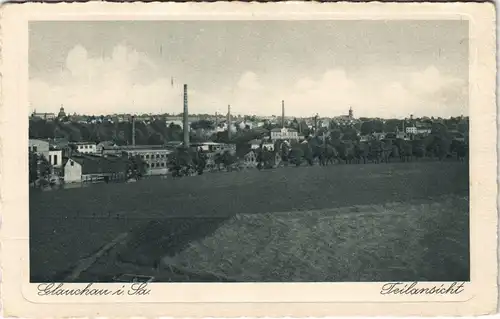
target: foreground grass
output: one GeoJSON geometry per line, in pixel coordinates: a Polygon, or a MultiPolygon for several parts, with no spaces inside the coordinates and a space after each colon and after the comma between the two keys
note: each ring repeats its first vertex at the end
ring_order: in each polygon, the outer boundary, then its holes
{"type": "Polygon", "coordinates": [[[302,281],[413,281],[436,281],[469,280],[468,223],[468,199],[456,196],[447,196],[431,201],[421,201],[408,204],[397,203],[384,205],[364,206],[326,210],[252,215],[248,214],[236,215],[211,236],[193,243],[174,257],[165,257],[162,264],[167,269],[169,265],[192,272],[206,273],[239,281],[265,281],[269,282],[302,281]]]}

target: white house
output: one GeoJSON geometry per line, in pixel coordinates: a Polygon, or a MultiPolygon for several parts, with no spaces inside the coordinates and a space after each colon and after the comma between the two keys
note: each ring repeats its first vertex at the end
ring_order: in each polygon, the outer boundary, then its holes
{"type": "Polygon", "coordinates": [[[275,141],[276,140],[299,140],[299,136],[297,131],[295,129],[287,128],[283,127],[285,128],[276,128],[271,130],[271,140],[275,141]]]}
{"type": "Polygon", "coordinates": [[[111,180],[124,179],[125,177],[126,164],[124,160],[120,158],[113,159],[113,160],[102,157],[84,155],[74,156],[69,158],[64,167],[64,183],[86,182],[109,181],[111,180]]]}
{"type": "Polygon", "coordinates": [[[49,152],[48,160],[51,166],[58,169],[62,168],[62,150],[58,149],[50,149],[49,152]]]}
{"type": "Polygon", "coordinates": [[[420,127],[422,128],[417,128],[417,134],[431,134],[431,130],[430,128],[420,127]]]}
{"type": "Polygon", "coordinates": [[[405,128],[405,132],[408,134],[417,134],[417,127],[413,126],[411,127],[407,127],[405,128]]]}
{"type": "Polygon", "coordinates": [[[36,118],[43,119],[49,121],[53,121],[56,117],[57,116],[53,113],[37,113],[35,112],[31,114],[32,118],[36,118]]]}
{"type": "Polygon", "coordinates": [[[76,143],[72,143],[76,148],[76,149],[79,153],[88,154],[97,154],[97,146],[95,143],[85,142],[80,142],[76,143]]]}

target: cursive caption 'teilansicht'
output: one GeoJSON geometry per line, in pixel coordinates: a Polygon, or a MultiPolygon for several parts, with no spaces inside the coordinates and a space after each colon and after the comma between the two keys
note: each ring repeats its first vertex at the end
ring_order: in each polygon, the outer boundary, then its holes
{"type": "Polygon", "coordinates": [[[391,283],[386,283],[381,287],[380,294],[385,295],[458,295],[464,291],[464,286],[465,282],[455,282],[431,286],[426,285],[425,287],[419,286],[418,282],[407,283],[399,282],[393,282],[391,283]]]}

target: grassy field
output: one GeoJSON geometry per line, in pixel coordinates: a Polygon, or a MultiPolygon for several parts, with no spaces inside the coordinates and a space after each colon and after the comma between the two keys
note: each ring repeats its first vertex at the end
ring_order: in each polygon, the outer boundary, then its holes
{"type": "Polygon", "coordinates": [[[178,255],[164,257],[162,268],[167,269],[171,266],[193,273],[207,273],[234,281],[256,282],[353,281],[453,281],[468,280],[468,200],[457,196],[447,196],[431,201],[423,200],[405,204],[395,203],[384,205],[357,206],[329,210],[258,214],[239,214],[229,220],[212,235],[192,243],[178,255]]]}
{"type": "MultiPolygon", "coordinates": [[[[218,230],[236,215],[247,216],[280,212],[343,208],[355,206],[374,206],[390,203],[435,202],[449,195],[468,197],[468,172],[466,164],[455,162],[426,162],[384,164],[319,166],[270,170],[211,174],[174,180],[146,180],[131,184],[120,184],[96,185],[86,188],[30,193],[30,257],[32,281],[45,281],[60,277],[79,260],[91,254],[123,232],[130,232],[132,240],[115,256],[125,263],[138,263],[150,267],[164,256],[175,256],[184,251],[189,244],[217,234],[218,230]]],[[[433,219],[439,222],[437,226],[429,221],[428,232],[446,229],[448,210],[443,210],[441,219],[432,214],[433,219]]],[[[381,228],[387,223],[380,221],[377,225],[379,231],[389,234],[397,229],[402,233],[410,221],[401,222],[399,226],[387,224],[391,230],[381,228]]],[[[440,234],[425,237],[421,243],[434,243],[426,246],[438,247],[440,234]]],[[[466,227],[467,209],[461,209],[457,212],[464,218],[457,229],[466,227]]],[[[467,238],[463,236],[455,239],[462,245],[466,244],[467,238]]],[[[359,248],[359,241],[351,245],[353,255],[359,248]]],[[[360,223],[359,218],[338,227],[360,223]]],[[[421,230],[428,224],[421,222],[421,230]]]]}

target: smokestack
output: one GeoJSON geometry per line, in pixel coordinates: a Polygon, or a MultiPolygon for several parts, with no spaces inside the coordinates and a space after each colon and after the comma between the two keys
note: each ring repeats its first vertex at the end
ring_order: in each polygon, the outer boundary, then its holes
{"type": "Polygon", "coordinates": [[[135,146],[135,133],[136,135],[135,130],[135,115],[133,115],[132,118],[132,146],[135,146]]]}
{"type": "Polygon", "coordinates": [[[183,138],[184,147],[189,147],[189,132],[188,111],[188,101],[187,88],[187,84],[184,84],[184,95],[183,116],[183,134],[184,140],[183,138]]]}
{"type": "Polygon", "coordinates": [[[231,128],[232,124],[231,121],[230,105],[228,105],[227,121],[228,129],[228,140],[232,139],[231,138],[231,128]]]}
{"type": "Polygon", "coordinates": [[[285,113],[284,100],[282,100],[282,126],[284,129],[285,125],[285,113]]]}
{"type": "Polygon", "coordinates": [[[215,112],[215,126],[217,129],[218,125],[218,114],[219,113],[215,112]]]}
{"type": "Polygon", "coordinates": [[[316,136],[317,131],[318,127],[317,129],[318,118],[318,114],[316,114],[314,118],[314,132],[316,136]]]}

